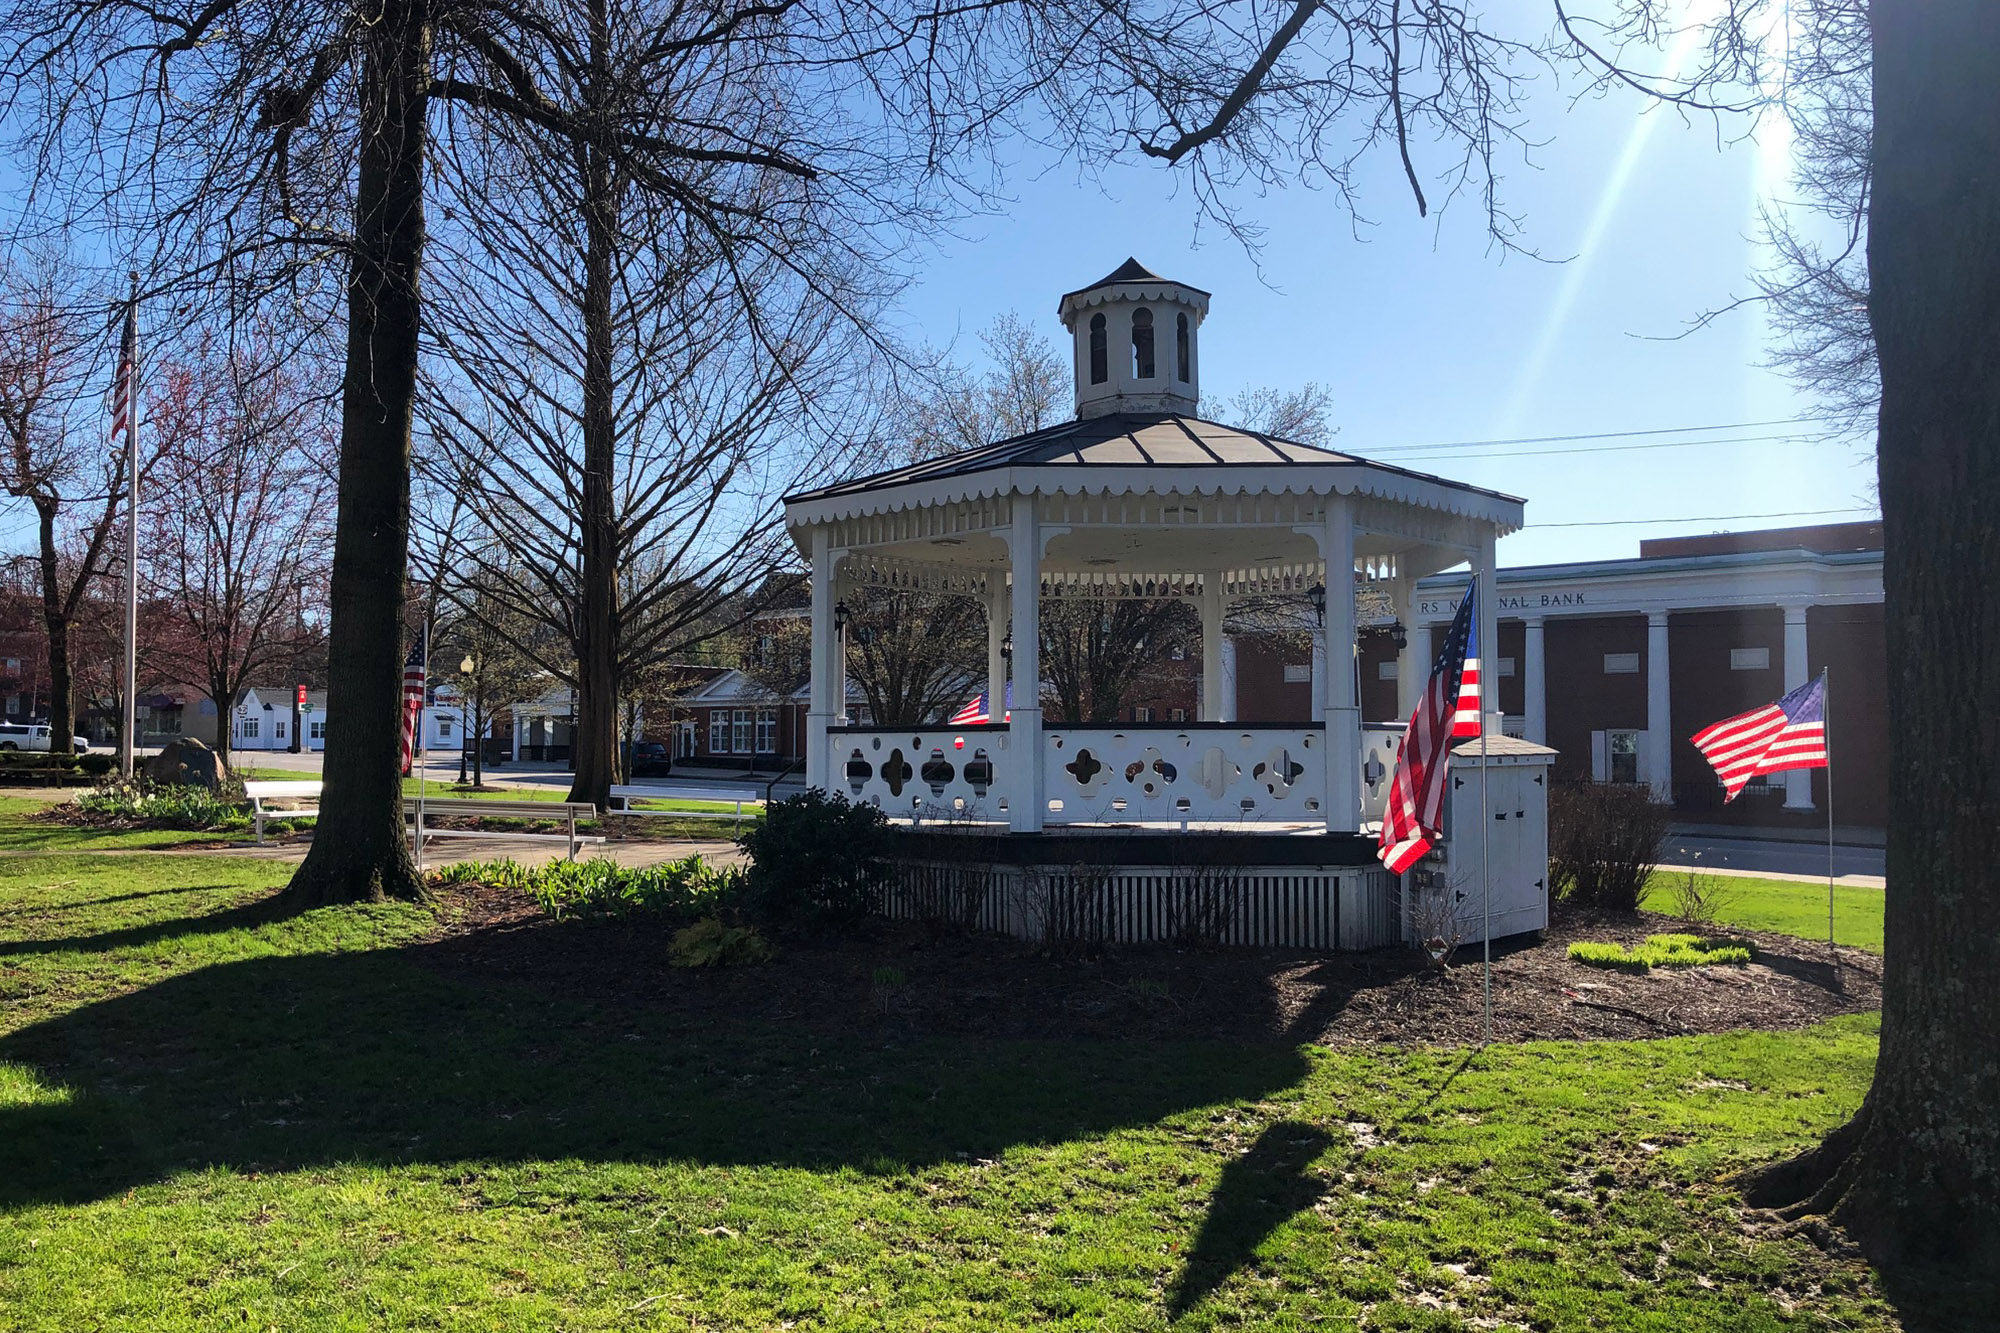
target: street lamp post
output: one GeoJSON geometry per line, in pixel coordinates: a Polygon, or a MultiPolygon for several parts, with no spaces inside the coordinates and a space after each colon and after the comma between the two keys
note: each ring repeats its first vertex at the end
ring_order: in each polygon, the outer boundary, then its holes
{"type": "Polygon", "coordinates": [[[479,739],[476,733],[469,735],[466,726],[466,705],[472,694],[472,677],[476,668],[474,658],[468,653],[461,661],[459,668],[465,683],[461,689],[461,709],[460,728],[461,753],[458,783],[462,788],[466,783],[467,774],[466,743],[469,739],[476,744],[479,739]]]}

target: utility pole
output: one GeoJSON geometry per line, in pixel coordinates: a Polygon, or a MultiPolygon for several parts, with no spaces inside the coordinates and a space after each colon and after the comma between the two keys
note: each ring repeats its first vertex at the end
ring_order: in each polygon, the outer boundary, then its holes
{"type": "Polygon", "coordinates": [[[121,726],[121,774],[128,780],[134,775],[136,752],[136,650],[138,587],[137,560],[139,487],[136,437],[139,408],[136,336],[136,310],[138,299],[138,273],[132,270],[122,355],[128,413],[125,424],[127,496],[123,700],[121,726]]]}

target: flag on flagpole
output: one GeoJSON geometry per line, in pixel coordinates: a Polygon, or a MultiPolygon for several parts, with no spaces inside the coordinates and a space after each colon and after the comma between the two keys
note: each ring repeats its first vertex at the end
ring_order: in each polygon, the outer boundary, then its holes
{"type": "Polygon", "coordinates": [[[111,424],[108,437],[114,439],[124,433],[128,438],[132,429],[136,410],[137,366],[136,335],[136,303],[128,303],[121,337],[116,371],[108,402],[111,424]]]}
{"type": "Polygon", "coordinates": [[[1466,653],[1452,725],[1451,735],[1454,740],[1478,737],[1482,731],[1482,697],[1477,618],[1476,614],[1468,624],[1466,642],[1466,653]]]}
{"type": "MultiPolygon", "coordinates": [[[[987,691],[983,691],[948,718],[947,725],[967,725],[991,722],[987,691]]],[[[1009,709],[1005,715],[1005,720],[1011,720],[1011,703],[1012,685],[1010,681],[1006,687],[1006,698],[1009,709]]]]}
{"type": "Polygon", "coordinates": [[[406,663],[403,681],[404,706],[399,749],[402,775],[408,777],[412,771],[420,716],[425,703],[427,668],[425,635],[420,632],[406,663]]]}
{"type": "Polygon", "coordinates": [[[1753,777],[1788,770],[1826,767],[1828,763],[1825,726],[1826,673],[1793,690],[1774,703],[1715,723],[1690,738],[1718,775],[1725,790],[1725,803],[1733,800],[1753,777]]]}
{"type": "Polygon", "coordinates": [[[1476,583],[1469,585],[1434,662],[1428,681],[1400,744],[1379,839],[1378,855],[1388,870],[1401,874],[1424,856],[1440,834],[1450,751],[1476,615],[1476,583]]]}

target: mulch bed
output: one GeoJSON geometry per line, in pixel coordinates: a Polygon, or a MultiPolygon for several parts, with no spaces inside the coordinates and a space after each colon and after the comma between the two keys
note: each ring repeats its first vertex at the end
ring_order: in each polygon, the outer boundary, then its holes
{"type": "MultiPolygon", "coordinates": [[[[1091,957],[1055,957],[1032,944],[995,936],[936,936],[917,926],[874,919],[843,933],[777,933],[778,959],[768,965],[714,970],[676,969],[665,963],[671,929],[645,921],[551,921],[512,891],[470,886],[446,891],[443,932],[423,952],[433,966],[474,981],[520,984],[580,999],[667,1012],[695,1027],[782,1023],[809,1031],[855,1035],[1248,1040],[1327,1044],[1467,1045],[1480,1039],[1482,1002],[1479,949],[1464,951],[1444,973],[1427,970],[1413,950],[1351,954],[1118,946],[1091,957]]],[[[1492,1027],[1500,1041],[1633,1039],[1746,1029],[1788,1030],[1880,1005],[1880,957],[1763,932],[1728,932],[1757,946],[1753,963],[1627,975],[1572,963],[1566,945],[1578,938],[1636,944],[1647,934],[1691,926],[1647,913],[1637,918],[1559,921],[1538,941],[1527,938],[1495,944],[1492,1027]]]]}

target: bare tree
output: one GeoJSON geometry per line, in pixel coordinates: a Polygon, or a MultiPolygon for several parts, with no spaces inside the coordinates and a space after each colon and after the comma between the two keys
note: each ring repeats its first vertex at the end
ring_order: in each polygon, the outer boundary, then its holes
{"type": "Polygon", "coordinates": [[[5,431],[5,493],[26,500],[35,513],[41,617],[48,644],[50,745],[55,752],[69,753],[73,746],[76,690],[71,637],[96,583],[123,549],[116,521],[124,510],[126,448],[112,435],[107,418],[82,410],[88,420],[78,420],[78,404],[94,362],[88,352],[92,322],[77,313],[76,297],[60,288],[55,261],[46,259],[32,267],[0,266],[0,431],[5,431]]]}
{"type": "Polygon", "coordinates": [[[170,622],[163,645],[187,677],[201,681],[216,709],[216,748],[226,759],[231,747],[231,717],[241,690],[260,674],[278,667],[295,668],[315,645],[329,543],[331,486],[320,463],[334,433],[321,411],[325,399],[291,373],[274,345],[253,333],[237,344],[204,330],[179,358],[158,360],[147,418],[159,445],[159,487],[173,502],[154,504],[144,516],[142,561],[151,592],[163,603],[170,622]]]}

